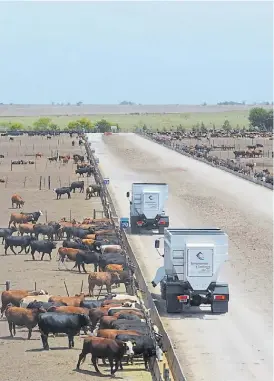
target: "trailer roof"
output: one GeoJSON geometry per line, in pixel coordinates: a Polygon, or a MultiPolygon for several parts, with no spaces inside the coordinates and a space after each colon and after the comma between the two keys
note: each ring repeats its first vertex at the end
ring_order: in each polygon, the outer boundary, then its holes
{"type": "Polygon", "coordinates": [[[193,235],[201,233],[202,234],[213,234],[220,235],[225,234],[225,232],[219,228],[167,228],[166,230],[169,234],[174,235],[178,235],[185,234],[183,235],[189,234],[187,235],[195,234],[193,235]]]}
{"type": "Polygon", "coordinates": [[[139,185],[167,185],[167,183],[153,183],[139,182],[134,182],[133,185],[136,185],[134,184],[139,185]]]}

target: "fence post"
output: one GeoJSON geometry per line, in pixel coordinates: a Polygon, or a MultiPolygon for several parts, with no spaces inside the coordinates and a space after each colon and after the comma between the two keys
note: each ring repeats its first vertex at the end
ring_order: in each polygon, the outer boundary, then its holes
{"type": "Polygon", "coordinates": [[[10,289],[10,281],[6,281],[5,286],[6,284],[6,291],[9,291],[10,289]]]}
{"type": "Polygon", "coordinates": [[[11,170],[12,172],[12,167],[13,167],[12,163],[12,159],[11,162],[11,170]]]}
{"type": "Polygon", "coordinates": [[[48,188],[50,191],[51,187],[51,178],[52,177],[48,176],[48,188]]]}
{"type": "Polygon", "coordinates": [[[42,176],[40,176],[39,189],[40,190],[41,190],[42,184],[42,176]]]}
{"type": "Polygon", "coordinates": [[[97,210],[93,209],[93,219],[96,219],[96,211],[97,210]]]}

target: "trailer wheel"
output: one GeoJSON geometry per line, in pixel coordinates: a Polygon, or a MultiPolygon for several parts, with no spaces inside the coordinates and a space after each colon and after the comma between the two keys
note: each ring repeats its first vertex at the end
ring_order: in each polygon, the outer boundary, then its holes
{"type": "Polygon", "coordinates": [[[166,283],[161,281],[160,283],[161,297],[163,300],[166,300],[166,283]]]}
{"type": "Polygon", "coordinates": [[[136,225],[136,221],[137,221],[136,217],[132,216],[130,218],[131,234],[140,234],[140,228],[136,225]]]}

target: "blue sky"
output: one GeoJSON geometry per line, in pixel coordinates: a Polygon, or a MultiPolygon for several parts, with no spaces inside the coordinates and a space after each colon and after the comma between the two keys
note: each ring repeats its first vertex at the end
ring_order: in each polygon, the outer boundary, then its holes
{"type": "Polygon", "coordinates": [[[75,102],[81,100],[85,103],[114,104],[127,100],[144,104],[187,104],[214,103],[225,100],[265,101],[273,99],[273,10],[271,2],[223,2],[198,2],[194,1],[184,2],[18,2],[0,2],[0,102],[26,103],[75,102]]]}

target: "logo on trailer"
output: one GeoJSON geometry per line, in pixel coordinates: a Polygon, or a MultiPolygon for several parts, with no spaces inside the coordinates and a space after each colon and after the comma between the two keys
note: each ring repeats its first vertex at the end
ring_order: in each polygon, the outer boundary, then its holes
{"type": "Polygon", "coordinates": [[[196,255],[199,260],[204,260],[204,256],[202,252],[200,252],[196,255]]]}
{"type": "Polygon", "coordinates": [[[147,198],[149,198],[149,200],[153,200],[153,196],[151,195],[147,198]]]}

